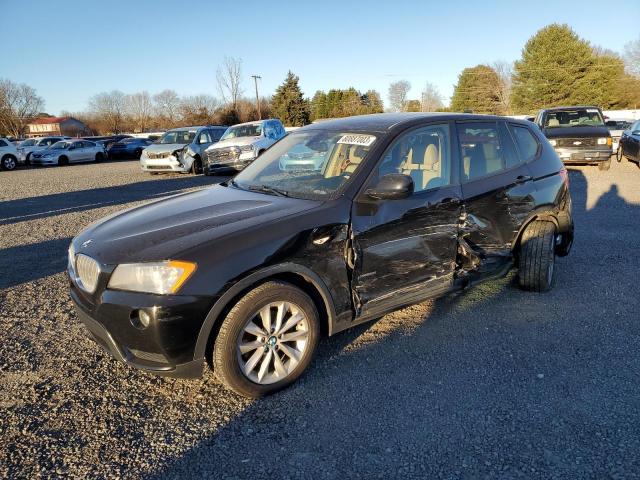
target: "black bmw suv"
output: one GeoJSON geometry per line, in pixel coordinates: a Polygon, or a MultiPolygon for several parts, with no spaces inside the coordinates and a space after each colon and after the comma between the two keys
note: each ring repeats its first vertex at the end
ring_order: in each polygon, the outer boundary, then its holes
{"type": "Polygon", "coordinates": [[[338,119],[304,127],[284,137],[232,180],[209,188],[162,199],[110,216],[82,231],[70,244],[68,270],[71,294],[80,318],[96,341],[115,358],[141,369],[170,376],[199,377],[206,359],[224,384],[242,395],[258,397],[293,383],[309,364],[322,331],[330,335],[398,309],[503,274],[516,265],[521,287],[539,292],[553,287],[556,256],[568,255],[574,235],[567,172],[543,133],[530,122],[491,116],[451,114],[380,114],[338,119]],[[288,153],[302,150],[315,159],[315,169],[293,170],[285,168],[288,153]]]}

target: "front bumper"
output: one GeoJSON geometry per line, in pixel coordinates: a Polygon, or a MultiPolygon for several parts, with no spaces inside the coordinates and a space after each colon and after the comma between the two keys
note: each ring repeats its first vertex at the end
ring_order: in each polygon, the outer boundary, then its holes
{"type": "Polygon", "coordinates": [[[189,168],[184,165],[173,155],[169,155],[168,157],[157,159],[151,159],[143,157],[140,160],[140,164],[143,171],[154,172],[176,172],[185,173],[189,172],[189,168]]]}
{"type": "Polygon", "coordinates": [[[58,157],[44,157],[36,158],[35,159],[33,155],[30,158],[30,163],[33,165],[57,165],[58,163],[58,157]]]}
{"type": "Polygon", "coordinates": [[[70,279],[70,293],[77,312],[78,318],[86,327],[90,337],[115,359],[139,369],[160,375],[185,378],[197,378],[201,376],[204,358],[194,358],[195,347],[200,329],[212,304],[212,299],[199,297],[174,295],[168,296],[109,290],[99,287],[96,294],[91,295],[80,289],[74,281],[70,279]],[[152,318],[147,328],[135,327],[131,319],[139,309],[144,309],[152,318]]]}
{"type": "Polygon", "coordinates": [[[554,149],[564,164],[598,164],[606,161],[610,159],[613,153],[612,147],[601,148],[599,149],[594,148],[586,149],[572,148],[560,147],[554,149]]]}
{"type": "Polygon", "coordinates": [[[236,171],[241,171],[253,162],[256,158],[251,158],[253,159],[245,160],[237,159],[233,161],[229,161],[222,163],[215,163],[217,162],[207,163],[204,167],[205,173],[209,174],[225,172],[236,171]]]}

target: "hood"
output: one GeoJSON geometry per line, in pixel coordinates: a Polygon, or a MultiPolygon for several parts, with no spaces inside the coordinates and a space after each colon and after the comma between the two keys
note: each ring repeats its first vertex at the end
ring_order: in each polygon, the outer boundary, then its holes
{"type": "Polygon", "coordinates": [[[236,146],[243,146],[252,144],[257,142],[264,137],[258,136],[252,136],[248,137],[240,137],[227,139],[216,143],[207,148],[207,150],[236,146]]]}
{"type": "Polygon", "coordinates": [[[83,231],[74,241],[76,252],[87,254],[105,265],[132,262],[160,261],[170,259],[189,259],[188,251],[226,236],[252,230],[257,226],[316,207],[320,202],[274,196],[217,185],[205,189],[166,198],[107,217],[83,231]],[[90,241],[85,247],[81,244],[90,241]]]}
{"type": "Polygon", "coordinates": [[[550,139],[555,138],[580,138],[603,137],[610,136],[609,129],[605,126],[579,126],[575,127],[567,127],[545,128],[543,131],[546,137],[550,139]]]}
{"type": "Polygon", "coordinates": [[[187,146],[186,144],[151,144],[144,149],[148,152],[157,153],[164,153],[166,152],[171,153],[177,150],[180,150],[187,146]]]}

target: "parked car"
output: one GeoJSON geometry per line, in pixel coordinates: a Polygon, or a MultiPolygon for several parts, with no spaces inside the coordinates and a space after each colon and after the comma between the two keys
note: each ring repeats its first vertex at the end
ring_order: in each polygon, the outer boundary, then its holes
{"type": "Polygon", "coordinates": [[[612,138],[612,148],[613,152],[617,152],[620,138],[623,131],[628,129],[635,120],[631,119],[606,119],[605,124],[609,130],[612,138]]]}
{"type": "Polygon", "coordinates": [[[135,138],[129,137],[113,143],[107,148],[107,154],[109,158],[117,158],[121,157],[126,158],[134,158],[139,159],[144,149],[153,143],[152,140],[144,138],[135,138]]]}
{"type": "Polygon", "coordinates": [[[17,167],[19,155],[16,146],[6,138],[0,137],[0,169],[5,170],[13,170],[17,167]]]}
{"type": "Polygon", "coordinates": [[[624,157],[629,161],[636,162],[640,168],[640,120],[637,120],[623,132],[619,142],[619,146],[617,150],[617,159],[619,163],[624,157]]]}
{"type": "Polygon", "coordinates": [[[55,143],[45,150],[33,153],[31,156],[31,163],[35,165],[67,165],[71,163],[91,161],[99,162],[106,158],[106,154],[104,148],[96,143],[81,139],[72,139],[70,140],[63,140],[55,143]]]}
{"type": "Polygon", "coordinates": [[[26,164],[30,163],[30,157],[33,152],[41,151],[62,140],[71,139],[67,136],[52,136],[50,137],[31,138],[23,141],[18,147],[19,161],[26,164]]]}
{"type": "Polygon", "coordinates": [[[143,150],[140,160],[142,170],[154,173],[171,171],[185,173],[190,172],[194,174],[202,173],[202,161],[205,149],[219,140],[227,129],[227,126],[194,126],[169,130],[155,143],[143,150]]]}
{"type": "Polygon", "coordinates": [[[596,106],[570,106],[568,107],[558,107],[541,110],[536,117],[536,121],[558,154],[565,165],[572,164],[585,164],[598,165],[600,170],[609,170],[613,152],[611,135],[604,122],[602,111],[596,106]]]}
{"type": "Polygon", "coordinates": [[[221,382],[240,394],[254,398],[277,390],[296,380],[310,363],[322,330],[330,335],[398,309],[500,275],[517,265],[521,288],[544,292],[554,285],[555,257],[569,254],[574,234],[567,171],[540,130],[530,122],[493,116],[407,113],[358,116],[306,126],[280,140],[232,180],[209,188],[162,199],[111,216],[87,228],[72,240],[69,250],[70,291],[80,320],[87,326],[93,338],[114,357],[133,366],[167,376],[200,377],[205,357],[210,359],[221,382]],[[281,169],[281,159],[304,147],[326,158],[321,171],[291,172],[281,169]]]}
{"type": "Polygon", "coordinates": [[[204,173],[208,175],[231,171],[235,172],[241,170],[251,163],[262,153],[286,134],[284,127],[278,118],[240,124],[230,127],[224,134],[220,141],[206,149],[206,161],[204,167],[204,173]]]}

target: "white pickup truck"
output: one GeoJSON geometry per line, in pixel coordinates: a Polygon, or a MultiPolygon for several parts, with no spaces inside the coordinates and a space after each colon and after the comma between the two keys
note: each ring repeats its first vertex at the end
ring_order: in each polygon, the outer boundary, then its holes
{"type": "Polygon", "coordinates": [[[224,172],[241,170],[254,161],[260,154],[274,143],[286,135],[285,129],[279,119],[269,119],[265,120],[243,123],[229,127],[218,143],[209,146],[205,151],[204,174],[211,175],[224,172]]]}

